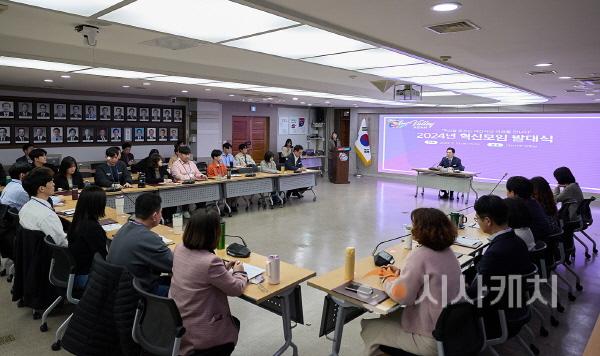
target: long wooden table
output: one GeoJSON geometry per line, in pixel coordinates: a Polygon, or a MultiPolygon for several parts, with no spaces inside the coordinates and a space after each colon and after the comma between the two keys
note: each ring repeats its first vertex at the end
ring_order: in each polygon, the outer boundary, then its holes
{"type": "MultiPolygon", "coordinates": [[[[348,281],[344,279],[344,265],[327,273],[318,276],[309,280],[308,285],[327,293],[337,305],[337,313],[331,355],[335,356],[339,354],[346,314],[351,309],[359,308],[366,312],[370,312],[382,315],[388,314],[402,307],[390,298],[377,305],[372,306],[361,301],[338,293],[332,290],[348,281]]],[[[472,216],[464,229],[460,229],[458,235],[478,239],[483,243],[475,249],[452,244],[451,249],[456,253],[463,254],[457,258],[462,268],[472,263],[474,255],[480,254],[488,244],[488,235],[482,232],[479,228],[472,227],[472,216]]],[[[383,290],[383,286],[378,276],[367,274],[377,268],[371,255],[355,260],[355,275],[354,280],[370,287],[383,290]]],[[[403,268],[407,258],[411,251],[404,247],[403,243],[384,249],[395,257],[395,266],[403,268]]],[[[413,240],[413,250],[418,245],[413,240]]]]}
{"type": "Polygon", "coordinates": [[[593,329],[584,351],[583,356],[600,356],[600,318],[599,316],[593,329]]]}
{"type": "Polygon", "coordinates": [[[413,168],[412,170],[417,171],[416,182],[416,188],[415,197],[417,197],[419,192],[419,188],[421,188],[421,195],[424,195],[424,188],[431,188],[439,190],[453,191],[458,192],[467,193],[467,198],[464,204],[468,203],[471,189],[475,192],[472,186],[473,178],[479,173],[465,171],[455,172],[451,172],[439,170],[434,170],[427,168],[413,168]]]}
{"type": "MultiPolygon", "coordinates": [[[[280,283],[276,285],[267,284],[266,280],[259,285],[249,283],[246,287],[241,298],[282,316],[284,337],[285,343],[273,355],[280,355],[291,346],[294,355],[298,354],[297,346],[292,342],[292,321],[298,321],[303,322],[301,302],[300,284],[317,274],[313,271],[280,261],[280,283]],[[294,307],[300,306],[299,310],[294,307]]],[[[182,241],[182,234],[165,225],[159,225],[151,230],[165,238],[170,239],[173,243],[168,246],[173,250],[182,241]]],[[[235,258],[241,261],[261,268],[266,269],[267,257],[254,252],[247,258],[235,258]]],[[[115,209],[106,206],[105,212],[107,217],[122,225],[126,224],[129,218],[127,214],[118,215],[115,209]]],[[[65,196],[64,205],[57,206],[55,210],[59,213],[76,207],[76,201],[72,200],[71,196],[65,196]]],[[[215,252],[220,258],[233,260],[233,257],[229,257],[224,249],[215,252]]],[[[119,229],[107,231],[107,235],[111,240],[119,229]]],[[[58,216],[70,222],[73,217],[58,216]]]]}

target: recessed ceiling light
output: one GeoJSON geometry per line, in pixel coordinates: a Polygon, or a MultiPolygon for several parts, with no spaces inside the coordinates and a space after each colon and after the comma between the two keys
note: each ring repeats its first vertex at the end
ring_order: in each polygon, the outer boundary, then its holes
{"type": "Polygon", "coordinates": [[[85,66],[62,63],[46,61],[11,57],[0,56],[0,66],[7,66],[11,67],[24,68],[46,70],[64,72],[69,72],[89,68],[89,66],[85,66]]]}
{"type": "Polygon", "coordinates": [[[77,73],[82,74],[94,75],[101,76],[122,78],[133,79],[139,79],[152,78],[153,81],[155,77],[162,77],[163,75],[159,74],[142,72],[125,70],[97,67],[99,68],[92,68],[81,70],[76,71],[77,73]]]}
{"type": "Polygon", "coordinates": [[[265,99],[267,100],[273,100],[273,98],[272,97],[268,97],[268,98],[265,99]]]}
{"type": "Polygon", "coordinates": [[[594,101],[600,101],[600,98],[596,98],[598,99],[594,99],[594,101]]]}
{"type": "Polygon", "coordinates": [[[181,90],[182,93],[188,93],[188,90],[181,90]]]}
{"type": "Polygon", "coordinates": [[[552,66],[552,63],[546,62],[548,63],[540,63],[534,65],[537,67],[545,67],[552,66]]]}
{"type": "Polygon", "coordinates": [[[150,0],[138,0],[121,7],[100,17],[100,19],[189,38],[212,42],[216,42],[249,36],[253,34],[266,32],[298,24],[297,22],[263,11],[231,1],[223,0],[170,0],[167,6],[163,1],[150,0]]]}
{"type": "Polygon", "coordinates": [[[54,81],[51,79],[44,79],[44,82],[52,83],[54,81]]]}
{"type": "Polygon", "coordinates": [[[457,2],[448,2],[446,3],[442,3],[435,5],[431,8],[433,11],[442,12],[447,12],[456,10],[462,6],[463,5],[457,2]]]}
{"type": "Polygon", "coordinates": [[[330,101],[325,101],[325,104],[330,104],[330,101]]]}
{"type": "Polygon", "coordinates": [[[389,50],[380,48],[357,51],[330,55],[303,59],[305,61],[323,65],[351,70],[370,68],[383,67],[423,63],[422,60],[403,54],[389,50]]]}
{"type": "Polygon", "coordinates": [[[257,87],[260,87],[260,85],[231,82],[213,82],[215,83],[210,83],[202,84],[206,86],[217,87],[232,89],[245,89],[257,87]]]}
{"type": "Polygon", "coordinates": [[[309,103],[308,106],[312,106],[314,104],[309,103]]]}
{"type": "Polygon", "coordinates": [[[592,93],[587,93],[584,95],[589,96],[593,96],[596,94],[592,93]]]}
{"type": "Polygon", "coordinates": [[[209,88],[206,88],[203,90],[207,91],[211,91],[213,89],[209,88]]]}
{"type": "Polygon", "coordinates": [[[456,93],[452,91],[439,91],[425,92],[425,91],[421,93],[423,97],[429,97],[448,96],[456,96],[461,94],[457,93],[456,93]]]}
{"type": "Polygon", "coordinates": [[[227,95],[230,97],[234,97],[236,95],[232,94],[227,95]]]}
{"type": "Polygon", "coordinates": [[[292,100],[296,101],[299,99],[297,97],[293,97],[292,100]]]}
{"type": "Polygon", "coordinates": [[[66,79],[68,79],[72,77],[69,75],[62,75],[59,77],[66,79]]]}
{"type": "Polygon", "coordinates": [[[454,70],[441,66],[428,63],[422,63],[424,64],[419,64],[400,66],[378,68],[362,70],[359,70],[359,72],[392,78],[399,78],[414,77],[453,74],[457,74],[458,72],[454,70]]]}
{"type": "Polygon", "coordinates": [[[148,86],[152,84],[149,82],[143,82],[144,87],[145,86],[148,86]]]}
{"type": "Polygon", "coordinates": [[[300,102],[301,104],[305,104],[305,102],[300,102]]]}
{"type": "Polygon", "coordinates": [[[131,86],[127,85],[122,85],[123,88],[128,88],[131,86]]]}
{"type": "Polygon", "coordinates": [[[568,76],[561,76],[558,78],[564,80],[568,79],[572,79],[572,77],[568,76]]]}
{"type": "Polygon", "coordinates": [[[148,78],[148,80],[163,82],[177,83],[182,84],[188,84],[193,85],[209,83],[214,82],[214,80],[205,79],[189,77],[177,76],[159,76],[161,77],[152,78],[148,78]]]}
{"type": "Polygon", "coordinates": [[[102,10],[110,7],[120,2],[120,0],[89,0],[83,1],[61,0],[13,0],[13,2],[21,3],[53,10],[85,16],[90,16],[102,10]]]}
{"type": "Polygon", "coordinates": [[[503,87],[497,83],[491,82],[472,82],[470,83],[460,83],[444,84],[434,85],[437,87],[444,89],[450,90],[471,89],[483,89],[488,88],[503,87]]]}

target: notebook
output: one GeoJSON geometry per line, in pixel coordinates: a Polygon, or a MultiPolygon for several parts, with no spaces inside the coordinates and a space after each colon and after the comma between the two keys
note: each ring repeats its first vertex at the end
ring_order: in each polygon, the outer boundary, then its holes
{"type": "Polygon", "coordinates": [[[352,291],[345,288],[348,284],[352,283],[359,284],[359,283],[353,281],[349,281],[333,289],[333,291],[338,293],[352,298],[368,304],[374,306],[379,304],[385,300],[388,299],[388,295],[384,291],[374,288],[368,287],[364,287],[372,291],[370,294],[359,292],[352,291]]]}
{"type": "Polygon", "coordinates": [[[472,248],[476,248],[482,244],[481,240],[477,239],[469,238],[463,236],[459,236],[454,243],[460,246],[472,248]]]}
{"type": "Polygon", "coordinates": [[[74,207],[73,209],[68,209],[61,211],[57,211],[57,214],[65,216],[73,216],[75,211],[74,207]]]}

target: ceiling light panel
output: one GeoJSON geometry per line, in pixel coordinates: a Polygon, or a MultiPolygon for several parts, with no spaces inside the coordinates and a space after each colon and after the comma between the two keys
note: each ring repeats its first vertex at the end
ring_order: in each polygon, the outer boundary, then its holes
{"type": "Polygon", "coordinates": [[[214,82],[216,81],[214,80],[204,79],[188,77],[176,76],[162,76],[164,77],[148,78],[148,80],[163,82],[166,82],[184,84],[188,84],[192,85],[203,84],[214,82]]]}
{"type": "Polygon", "coordinates": [[[277,87],[251,87],[253,88],[249,88],[246,90],[253,91],[271,93],[279,93],[284,94],[293,92],[297,91],[297,89],[293,89],[277,87]]]}
{"type": "Polygon", "coordinates": [[[458,74],[457,71],[444,67],[428,63],[418,64],[402,66],[389,67],[360,70],[360,72],[391,78],[401,78],[414,77],[427,76],[451,74],[458,74]]]}
{"type": "Polygon", "coordinates": [[[515,89],[510,88],[506,87],[500,87],[496,88],[476,89],[461,89],[460,92],[462,93],[475,95],[484,94],[492,94],[513,93],[522,93],[522,92],[515,89]]]}
{"type": "Polygon", "coordinates": [[[134,2],[109,13],[99,18],[105,20],[142,28],[210,42],[219,42],[285,27],[297,24],[297,22],[227,0],[171,0],[167,2],[158,0],[138,0],[134,2]]]}
{"type": "Polygon", "coordinates": [[[484,79],[474,76],[466,74],[450,74],[448,75],[440,75],[424,77],[418,77],[398,78],[400,79],[424,85],[428,85],[445,84],[453,83],[470,82],[485,81],[484,79]]]}
{"type": "Polygon", "coordinates": [[[224,43],[226,45],[248,50],[295,59],[320,56],[337,53],[354,51],[373,48],[371,45],[307,25],[300,26],[254,36],[224,43]]]}
{"type": "Polygon", "coordinates": [[[10,0],[13,2],[59,11],[83,16],[90,16],[100,11],[110,7],[120,2],[122,0],[86,0],[82,1],[66,0],[10,0]]]}
{"type": "Polygon", "coordinates": [[[423,63],[423,61],[400,53],[380,48],[365,50],[318,57],[303,59],[304,61],[344,69],[352,70],[368,68],[384,67],[423,63]]]}
{"type": "Polygon", "coordinates": [[[440,88],[449,90],[472,89],[483,89],[488,88],[503,87],[497,83],[491,82],[472,82],[468,83],[462,83],[442,84],[434,85],[440,88]]]}
{"type": "Polygon", "coordinates": [[[21,68],[35,69],[52,71],[69,72],[90,68],[89,66],[85,66],[63,63],[46,61],[38,60],[9,57],[0,56],[0,66],[5,66],[21,68]]]}
{"type": "Polygon", "coordinates": [[[84,74],[101,76],[110,77],[124,78],[131,79],[142,79],[156,77],[165,76],[160,74],[140,72],[136,71],[123,70],[98,67],[100,68],[93,68],[82,70],[75,72],[78,74],[84,74]]]}
{"type": "Polygon", "coordinates": [[[435,92],[423,92],[420,94],[424,97],[430,97],[449,96],[456,96],[461,94],[450,91],[437,91],[435,92]]]}
{"type": "Polygon", "coordinates": [[[260,87],[259,85],[230,82],[217,82],[213,83],[203,84],[206,86],[225,88],[232,89],[246,89],[260,87]]]}

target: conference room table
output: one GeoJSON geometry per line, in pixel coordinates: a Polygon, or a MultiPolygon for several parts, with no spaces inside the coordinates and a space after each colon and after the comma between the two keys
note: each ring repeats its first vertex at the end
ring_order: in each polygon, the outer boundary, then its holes
{"type": "MultiPolygon", "coordinates": [[[[321,335],[325,335],[334,330],[331,356],[338,356],[342,339],[344,324],[367,312],[383,315],[389,314],[403,307],[390,298],[374,306],[354,298],[338,293],[334,289],[349,281],[344,278],[346,268],[342,266],[329,272],[310,279],[307,284],[312,287],[327,293],[325,300],[324,310],[321,322],[321,335]]],[[[484,248],[488,245],[488,235],[482,232],[473,221],[474,213],[468,217],[468,222],[463,229],[458,229],[458,236],[481,240],[481,244],[475,248],[460,246],[455,244],[450,247],[456,255],[461,268],[465,268],[471,264],[475,256],[482,253],[484,248]]],[[[378,275],[372,272],[377,268],[372,255],[355,260],[354,281],[375,289],[384,290],[378,275]]],[[[402,269],[411,250],[405,248],[404,242],[384,250],[394,256],[395,266],[402,269]]],[[[418,244],[413,240],[412,249],[418,248],[418,244]]]]}
{"type": "Polygon", "coordinates": [[[417,172],[415,197],[417,197],[419,192],[419,188],[421,188],[421,194],[423,197],[425,188],[432,188],[438,190],[454,191],[463,193],[463,201],[464,199],[464,193],[467,193],[467,199],[463,203],[468,204],[471,189],[477,194],[477,193],[472,186],[473,178],[479,174],[478,172],[458,171],[458,172],[443,170],[445,169],[436,170],[428,168],[412,168],[413,171],[417,172]]]}
{"type": "MultiPolygon", "coordinates": [[[[297,346],[292,341],[292,322],[304,323],[301,296],[301,283],[316,275],[313,271],[280,261],[280,283],[275,285],[269,284],[265,276],[265,281],[258,284],[248,283],[241,297],[242,299],[281,316],[283,324],[284,344],[273,355],[281,355],[291,346],[294,355],[298,354],[297,346]]],[[[166,225],[159,225],[151,230],[161,236],[170,249],[174,250],[176,246],[182,242],[182,233],[166,225]]],[[[267,257],[253,251],[248,258],[236,258],[228,256],[225,249],[215,251],[216,255],[225,260],[237,260],[266,270],[267,257]]],[[[106,215],[103,219],[111,219],[119,225],[113,225],[113,229],[107,232],[107,238],[112,239],[122,225],[126,224],[129,219],[129,214],[118,214],[114,208],[106,207],[105,211],[106,215]]],[[[76,202],[71,196],[67,194],[62,205],[56,206],[55,210],[63,220],[71,222],[73,217],[61,215],[63,211],[76,208],[76,202]]]]}
{"type": "Polygon", "coordinates": [[[227,203],[226,198],[244,197],[256,194],[269,194],[273,192],[282,194],[289,190],[306,188],[314,194],[313,202],[317,196],[313,189],[317,184],[316,175],[321,173],[317,170],[307,170],[300,173],[289,171],[274,173],[257,172],[254,176],[249,177],[235,174],[229,179],[210,178],[202,181],[197,181],[192,184],[170,183],[151,185],[147,184],[143,189],[135,186],[115,192],[107,192],[107,207],[116,208],[115,199],[120,196],[124,196],[124,211],[130,213],[135,210],[135,199],[144,192],[157,192],[162,198],[162,207],[171,207],[204,202],[213,202],[218,206],[218,201],[224,201],[231,217],[231,208],[227,203]]]}

